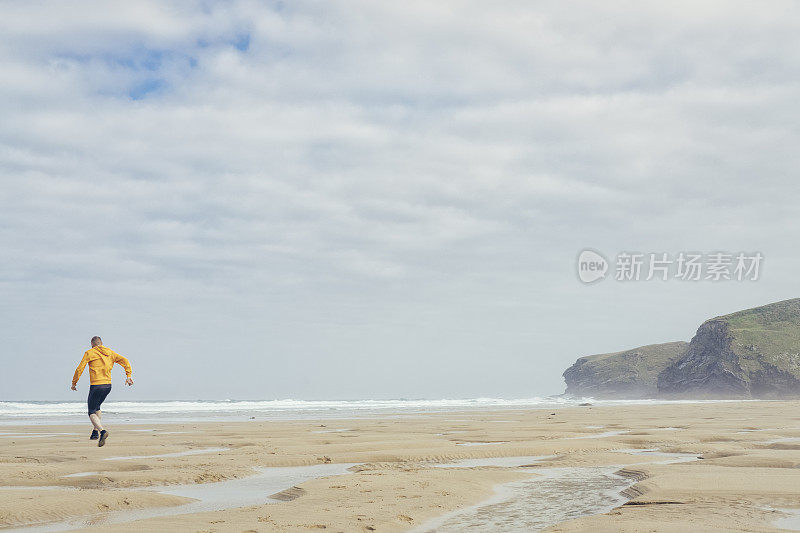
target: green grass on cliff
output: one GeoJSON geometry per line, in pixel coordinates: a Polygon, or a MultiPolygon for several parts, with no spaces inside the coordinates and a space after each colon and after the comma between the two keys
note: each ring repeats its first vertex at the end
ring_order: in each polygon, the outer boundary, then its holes
{"type": "Polygon", "coordinates": [[[620,381],[637,381],[645,385],[654,386],[660,372],[684,353],[688,344],[682,341],[676,342],[649,345],[619,352],[600,354],[583,357],[587,369],[591,368],[599,380],[620,381]]]}
{"type": "Polygon", "coordinates": [[[741,311],[713,319],[727,322],[734,341],[732,347],[735,353],[741,357],[740,364],[749,369],[756,369],[759,365],[756,360],[760,356],[770,362],[795,374],[800,374],[800,298],[797,298],[741,311]]]}

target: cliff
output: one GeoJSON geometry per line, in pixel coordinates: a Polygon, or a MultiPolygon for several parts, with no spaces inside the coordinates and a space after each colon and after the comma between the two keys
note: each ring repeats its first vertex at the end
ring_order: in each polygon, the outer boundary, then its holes
{"type": "Polygon", "coordinates": [[[775,398],[800,396],[800,299],[792,299],[738,312],[708,320],[702,324],[683,355],[660,373],[657,384],[659,395],[701,398],[775,398]]]}
{"type": "Polygon", "coordinates": [[[563,373],[567,386],[566,394],[577,396],[589,396],[597,398],[640,398],[655,397],[657,393],[656,385],[658,376],[662,371],[681,357],[689,344],[683,341],[644,346],[625,351],[580,357],[574,364],[563,373]]]}

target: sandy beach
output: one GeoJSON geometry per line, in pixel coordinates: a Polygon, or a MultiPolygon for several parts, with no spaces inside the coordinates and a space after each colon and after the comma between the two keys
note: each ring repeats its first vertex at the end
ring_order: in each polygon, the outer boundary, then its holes
{"type": "Polygon", "coordinates": [[[371,416],[361,418],[289,421],[205,422],[150,425],[116,424],[112,416],[106,417],[111,436],[103,449],[88,440],[89,425],[0,427],[0,524],[2,528],[44,531],[86,528],[99,531],[448,531],[494,523],[482,530],[525,530],[549,520],[546,531],[755,531],[780,531],[775,522],[793,516],[786,509],[800,508],[800,402],[727,402],[616,406],[585,406],[545,410],[515,409],[371,416]],[[588,490],[586,498],[604,494],[604,500],[582,510],[583,500],[574,487],[588,490]],[[513,508],[503,522],[490,522],[513,508]],[[567,513],[555,509],[569,501],[567,513]]]}

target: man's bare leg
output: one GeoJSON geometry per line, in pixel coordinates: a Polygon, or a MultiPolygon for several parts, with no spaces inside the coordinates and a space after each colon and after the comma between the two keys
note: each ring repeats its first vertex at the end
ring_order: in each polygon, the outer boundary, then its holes
{"type": "Polygon", "coordinates": [[[94,427],[98,432],[103,431],[104,428],[103,428],[101,420],[101,415],[100,411],[96,411],[98,412],[89,415],[90,420],[92,423],[94,427]]]}

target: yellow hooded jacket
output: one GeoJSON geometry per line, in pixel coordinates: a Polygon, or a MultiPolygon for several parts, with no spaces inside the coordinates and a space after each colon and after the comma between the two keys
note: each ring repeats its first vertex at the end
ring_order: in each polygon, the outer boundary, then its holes
{"type": "Polygon", "coordinates": [[[75,372],[72,383],[75,386],[82,374],[87,363],[89,367],[90,381],[90,385],[110,384],[112,368],[115,363],[120,364],[125,370],[127,377],[132,377],[132,369],[128,359],[120,355],[107,347],[101,345],[96,346],[85,352],[81,361],[75,372]]]}

